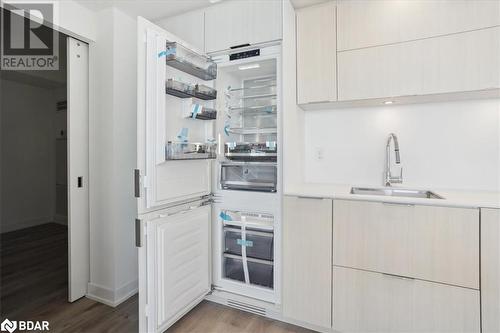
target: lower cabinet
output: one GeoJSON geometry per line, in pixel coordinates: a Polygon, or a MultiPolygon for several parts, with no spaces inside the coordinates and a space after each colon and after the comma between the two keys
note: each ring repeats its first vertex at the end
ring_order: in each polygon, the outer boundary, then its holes
{"type": "Polygon", "coordinates": [[[334,265],[375,271],[475,289],[479,289],[479,209],[398,204],[348,200],[334,200],[333,243],[334,265]]]}
{"type": "Polygon", "coordinates": [[[482,333],[496,333],[500,332],[500,209],[481,209],[481,281],[482,333]]]}
{"type": "Polygon", "coordinates": [[[303,198],[299,197],[285,196],[284,201],[283,230],[283,316],[299,323],[305,323],[316,326],[327,328],[331,327],[332,247],[332,200],[328,199],[303,198]]]}
{"type": "Polygon", "coordinates": [[[471,289],[378,273],[335,266],[333,270],[333,329],[342,332],[423,332],[427,333],[436,332],[468,332],[480,332],[480,295],[478,290],[471,289]]]}

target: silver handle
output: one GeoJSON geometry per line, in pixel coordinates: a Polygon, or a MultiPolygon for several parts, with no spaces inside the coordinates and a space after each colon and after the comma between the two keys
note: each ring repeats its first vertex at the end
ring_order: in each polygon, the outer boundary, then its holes
{"type": "Polygon", "coordinates": [[[398,275],[386,273],[382,273],[384,276],[394,278],[405,280],[412,281],[416,279],[410,277],[398,275]]]}
{"type": "Polygon", "coordinates": [[[320,200],[324,200],[326,198],[320,197],[304,196],[297,196],[297,198],[302,199],[320,200]]]}
{"type": "Polygon", "coordinates": [[[399,206],[414,207],[415,205],[416,204],[403,203],[387,202],[382,202],[383,205],[392,206],[399,206]]]}
{"type": "Polygon", "coordinates": [[[136,247],[142,247],[143,233],[142,222],[140,219],[136,219],[135,222],[135,241],[136,247]]]}

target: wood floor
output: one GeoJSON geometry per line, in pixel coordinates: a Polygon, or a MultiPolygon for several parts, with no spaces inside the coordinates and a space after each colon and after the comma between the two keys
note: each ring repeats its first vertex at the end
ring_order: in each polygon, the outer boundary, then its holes
{"type": "MultiPolygon", "coordinates": [[[[138,299],[137,295],[115,308],[84,298],[72,303],[67,303],[67,228],[54,223],[50,223],[34,227],[2,234],[0,238],[0,310],[1,320],[8,318],[12,320],[48,320],[50,324],[50,332],[83,332],[87,333],[118,332],[138,332],[138,299]]],[[[209,302],[202,302],[167,331],[169,333],[269,333],[312,332],[305,329],[277,321],[272,320],[209,302]]]]}

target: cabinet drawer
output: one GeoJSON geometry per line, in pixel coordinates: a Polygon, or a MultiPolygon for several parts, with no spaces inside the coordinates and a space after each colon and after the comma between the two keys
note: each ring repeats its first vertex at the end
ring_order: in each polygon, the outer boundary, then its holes
{"type": "Polygon", "coordinates": [[[341,332],[437,332],[480,332],[480,298],[479,291],[470,289],[423,281],[403,278],[377,273],[339,267],[333,267],[333,328],[341,332]]]}
{"type": "Polygon", "coordinates": [[[333,243],[333,260],[335,265],[393,274],[471,288],[479,289],[479,210],[473,209],[410,205],[398,205],[375,202],[336,200],[334,204],[333,243]]]}

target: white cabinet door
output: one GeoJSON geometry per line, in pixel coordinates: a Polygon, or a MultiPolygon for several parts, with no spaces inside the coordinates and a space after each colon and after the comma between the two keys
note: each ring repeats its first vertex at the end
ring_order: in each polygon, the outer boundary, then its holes
{"type": "Polygon", "coordinates": [[[383,45],[480,29],[500,25],[500,1],[480,0],[441,0],[437,1],[421,0],[349,0],[338,2],[338,51],[383,45]]]}
{"type": "MultiPolygon", "coordinates": [[[[197,82],[187,74],[166,66],[165,57],[160,56],[166,47],[166,41],[174,41],[184,44],[177,37],[144,19],[138,18],[138,48],[137,135],[137,166],[141,176],[141,182],[136,184],[136,192],[139,196],[138,203],[138,213],[142,214],[172,203],[209,194],[211,190],[211,160],[165,161],[165,149],[167,141],[176,141],[176,136],[189,120],[182,117],[179,111],[182,99],[165,94],[165,88],[168,72],[169,78],[180,78],[186,82],[197,82]]],[[[205,135],[205,124],[198,123],[198,131],[189,131],[189,140],[195,142],[205,142],[199,138],[205,135]]],[[[199,82],[208,85],[213,83],[199,82]]]]}
{"type": "Polygon", "coordinates": [[[338,100],[343,101],[445,93],[473,91],[500,88],[500,27],[486,29],[396,44],[338,52],[337,56],[338,64],[338,100]]]}
{"type": "Polygon", "coordinates": [[[482,313],[482,333],[496,333],[500,332],[500,209],[481,209],[481,291],[482,313]]]}
{"type": "Polygon", "coordinates": [[[333,1],[328,3],[306,8],[297,11],[296,21],[297,27],[297,94],[298,104],[332,101],[337,100],[336,77],[336,38],[335,5],[333,1]]]}
{"type": "Polygon", "coordinates": [[[222,3],[208,8],[205,12],[205,51],[208,53],[230,49],[232,47],[247,44],[251,45],[278,40],[282,38],[282,0],[246,0],[244,1],[226,1],[222,3]]]}
{"type": "Polygon", "coordinates": [[[464,333],[480,332],[480,292],[476,290],[417,280],[341,267],[333,267],[333,328],[341,332],[374,332],[395,333],[406,332],[439,333],[443,332],[464,333]]]}
{"type": "Polygon", "coordinates": [[[430,206],[389,204],[377,202],[334,200],[333,244],[334,265],[363,269],[461,286],[479,290],[479,213],[477,209],[454,208],[430,206]]]}
{"type": "Polygon", "coordinates": [[[328,328],[331,328],[331,274],[332,256],[331,252],[332,230],[332,200],[326,199],[305,198],[286,196],[284,200],[283,231],[283,316],[297,321],[328,328]]]}
{"type": "Polygon", "coordinates": [[[145,222],[146,235],[144,244],[140,249],[140,292],[145,298],[140,299],[140,317],[143,311],[147,311],[146,320],[141,320],[141,329],[150,332],[163,332],[202,300],[210,290],[211,284],[210,270],[211,254],[210,237],[211,210],[210,205],[195,208],[183,207],[176,211],[161,211],[145,222]]]}
{"type": "Polygon", "coordinates": [[[157,22],[158,25],[187,42],[201,52],[204,52],[204,42],[205,44],[204,35],[204,10],[198,10],[196,11],[192,11],[172,17],[167,18],[157,22]]]}

